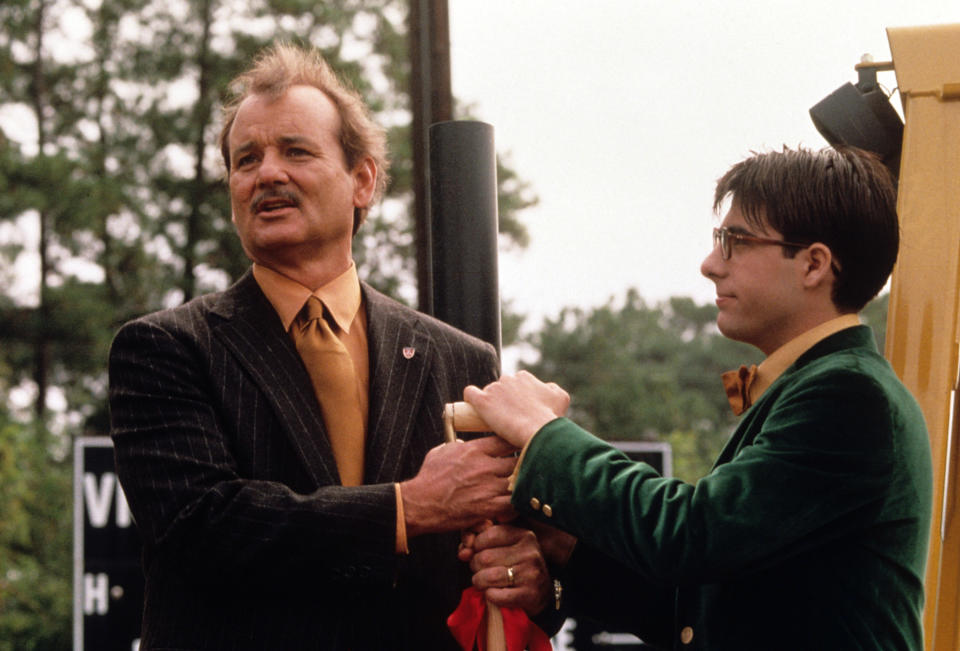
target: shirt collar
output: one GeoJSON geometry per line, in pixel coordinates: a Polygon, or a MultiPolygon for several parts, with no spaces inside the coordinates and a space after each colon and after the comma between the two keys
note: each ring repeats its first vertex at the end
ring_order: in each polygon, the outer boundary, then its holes
{"type": "Polygon", "coordinates": [[[757,368],[757,374],[749,389],[751,404],[757,401],[766,389],[804,353],[820,341],[841,330],[859,325],[861,321],[857,314],[845,314],[820,324],[789,341],[769,355],[757,368]]]}
{"type": "Polygon", "coordinates": [[[291,325],[303,306],[311,295],[317,296],[326,306],[335,322],[344,332],[348,334],[361,304],[362,296],[355,264],[352,260],[349,268],[340,275],[313,292],[301,284],[273,270],[261,265],[253,263],[253,274],[258,284],[279,315],[285,329],[289,331],[291,325]]]}

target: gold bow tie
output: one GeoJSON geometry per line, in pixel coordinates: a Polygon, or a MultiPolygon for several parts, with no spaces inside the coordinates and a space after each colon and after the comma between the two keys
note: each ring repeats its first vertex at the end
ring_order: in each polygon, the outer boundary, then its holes
{"type": "Polygon", "coordinates": [[[750,388],[756,378],[757,372],[757,365],[753,364],[749,367],[742,365],[736,370],[728,371],[722,374],[721,378],[732,410],[738,416],[751,406],[750,388]]]}

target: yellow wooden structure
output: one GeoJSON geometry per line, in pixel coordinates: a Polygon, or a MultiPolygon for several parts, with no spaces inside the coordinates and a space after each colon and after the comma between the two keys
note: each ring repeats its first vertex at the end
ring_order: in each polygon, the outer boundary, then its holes
{"type": "Polygon", "coordinates": [[[900,173],[898,207],[902,235],[899,259],[892,279],[885,352],[892,365],[920,403],[926,417],[931,440],[934,469],[934,523],[926,572],[925,643],[927,651],[957,651],[960,647],[960,430],[960,297],[960,24],[887,29],[905,120],[900,173]]]}

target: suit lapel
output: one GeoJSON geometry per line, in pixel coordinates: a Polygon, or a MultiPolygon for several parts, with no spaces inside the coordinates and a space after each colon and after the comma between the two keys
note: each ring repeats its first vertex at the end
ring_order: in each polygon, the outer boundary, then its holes
{"type": "Polygon", "coordinates": [[[365,483],[380,483],[398,479],[403,455],[408,449],[430,370],[433,347],[430,336],[415,327],[415,321],[403,307],[363,283],[368,322],[368,342],[370,357],[370,413],[366,451],[365,483]]]}
{"type": "Polygon", "coordinates": [[[314,395],[310,378],[291,340],[272,306],[249,271],[241,279],[219,297],[211,309],[211,330],[234,355],[236,360],[249,374],[273,407],[275,413],[289,437],[294,449],[298,451],[309,474],[318,485],[340,484],[331,447],[327,438],[319,405],[314,395]]]}
{"type": "Polygon", "coordinates": [[[815,344],[802,354],[769,386],[760,398],[746,413],[714,464],[714,468],[732,460],[744,446],[752,443],[761,430],[772,405],[779,399],[781,389],[797,371],[825,356],[841,350],[860,348],[867,352],[877,353],[876,343],[871,328],[861,325],[855,327],[847,328],[828,336],[815,344]]]}

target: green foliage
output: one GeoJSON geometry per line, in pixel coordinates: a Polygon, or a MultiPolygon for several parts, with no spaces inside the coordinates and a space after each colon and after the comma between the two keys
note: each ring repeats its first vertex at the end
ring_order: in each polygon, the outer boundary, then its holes
{"type": "Polygon", "coordinates": [[[689,483],[694,483],[709,473],[719,452],[718,443],[722,448],[722,443],[714,438],[693,430],[675,430],[660,438],[670,444],[672,452],[673,470],[673,476],[680,478],[689,483]]]}
{"type": "MultiPolygon", "coordinates": [[[[68,0],[24,0],[0,5],[0,18],[8,29],[0,37],[0,109],[15,102],[34,117],[11,138],[0,137],[0,222],[42,223],[40,250],[44,262],[36,297],[0,302],[0,318],[14,319],[11,343],[0,354],[16,372],[16,379],[46,385],[85,387],[88,395],[74,391],[70,409],[89,417],[103,410],[89,405],[104,398],[102,376],[91,369],[105,366],[103,332],[134,316],[228,285],[250,265],[233,230],[217,140],[228,83],[265,44],[278,40],[316,46],[361,93],[388,130],[394,164],[387,200],[373,212],[354,244],[361,275],[381,289],[402,299],[414,296],[414,225],[409,217],[411,156],[409,130],[407,3],[403,0],[369,0],[329,3],[300,0],[203,0],[175,4],[154,0],[112,0],[78,4],[68,0]],[[53,313],[61,288],[101,284],[103,291],[86,288],[73,298],[85,313],[99,313],[100,319],[73,319],[70,346],[61,346],[59,321],[67,319],[53,313]],[[52,56],[53,46],[68,22],[84,23],[90,34],[67,53],[52,56]],[[43,143],[42,153],[30,151],[36,142],[43,143]],[[63,357],[66,348],[78,353],[63,357]]],[[[512,169],[501,163],[501,225],[505,242],[524,247],[529,237],[516,215],[537,198],[512,169]]],[[[9,275],[18,256],[30,253],[12,241],[0,243],[0,276],[9,275]]],[[[37,395],[37,414],[42,413],[45,395],[37,395]]]]}
{"type": "Polygon", "coordinates": [[[70,649],[72,604],[70,584],[72,553],[70,465],[64,461],[57,461],[38,443],[42,438],[30,427],[13,423],[0,415],[0,521],[3,525],[0,529],[0,651],[70,649]]]}
{"type": "Polygon", "coordinates": [[[571,416],[593,433],[610,440],[665,440],[675,445],[674,462],[676,475],[692,481],[706,473],[735,424],[719,379],[723,371],[760,360],[757,350],[722,337],[713,326],[717,309],[711,305],[700,306],[687,298],[673,298],[662,304],[648,306],[634,290],[629,290],[620,306],[611,302],[589,311],[567,307],[556,319],[548,320],[530,342],[539,352],[541,358],[528,368],[539,377],[556,381],[572,394],[571,416]]]}

